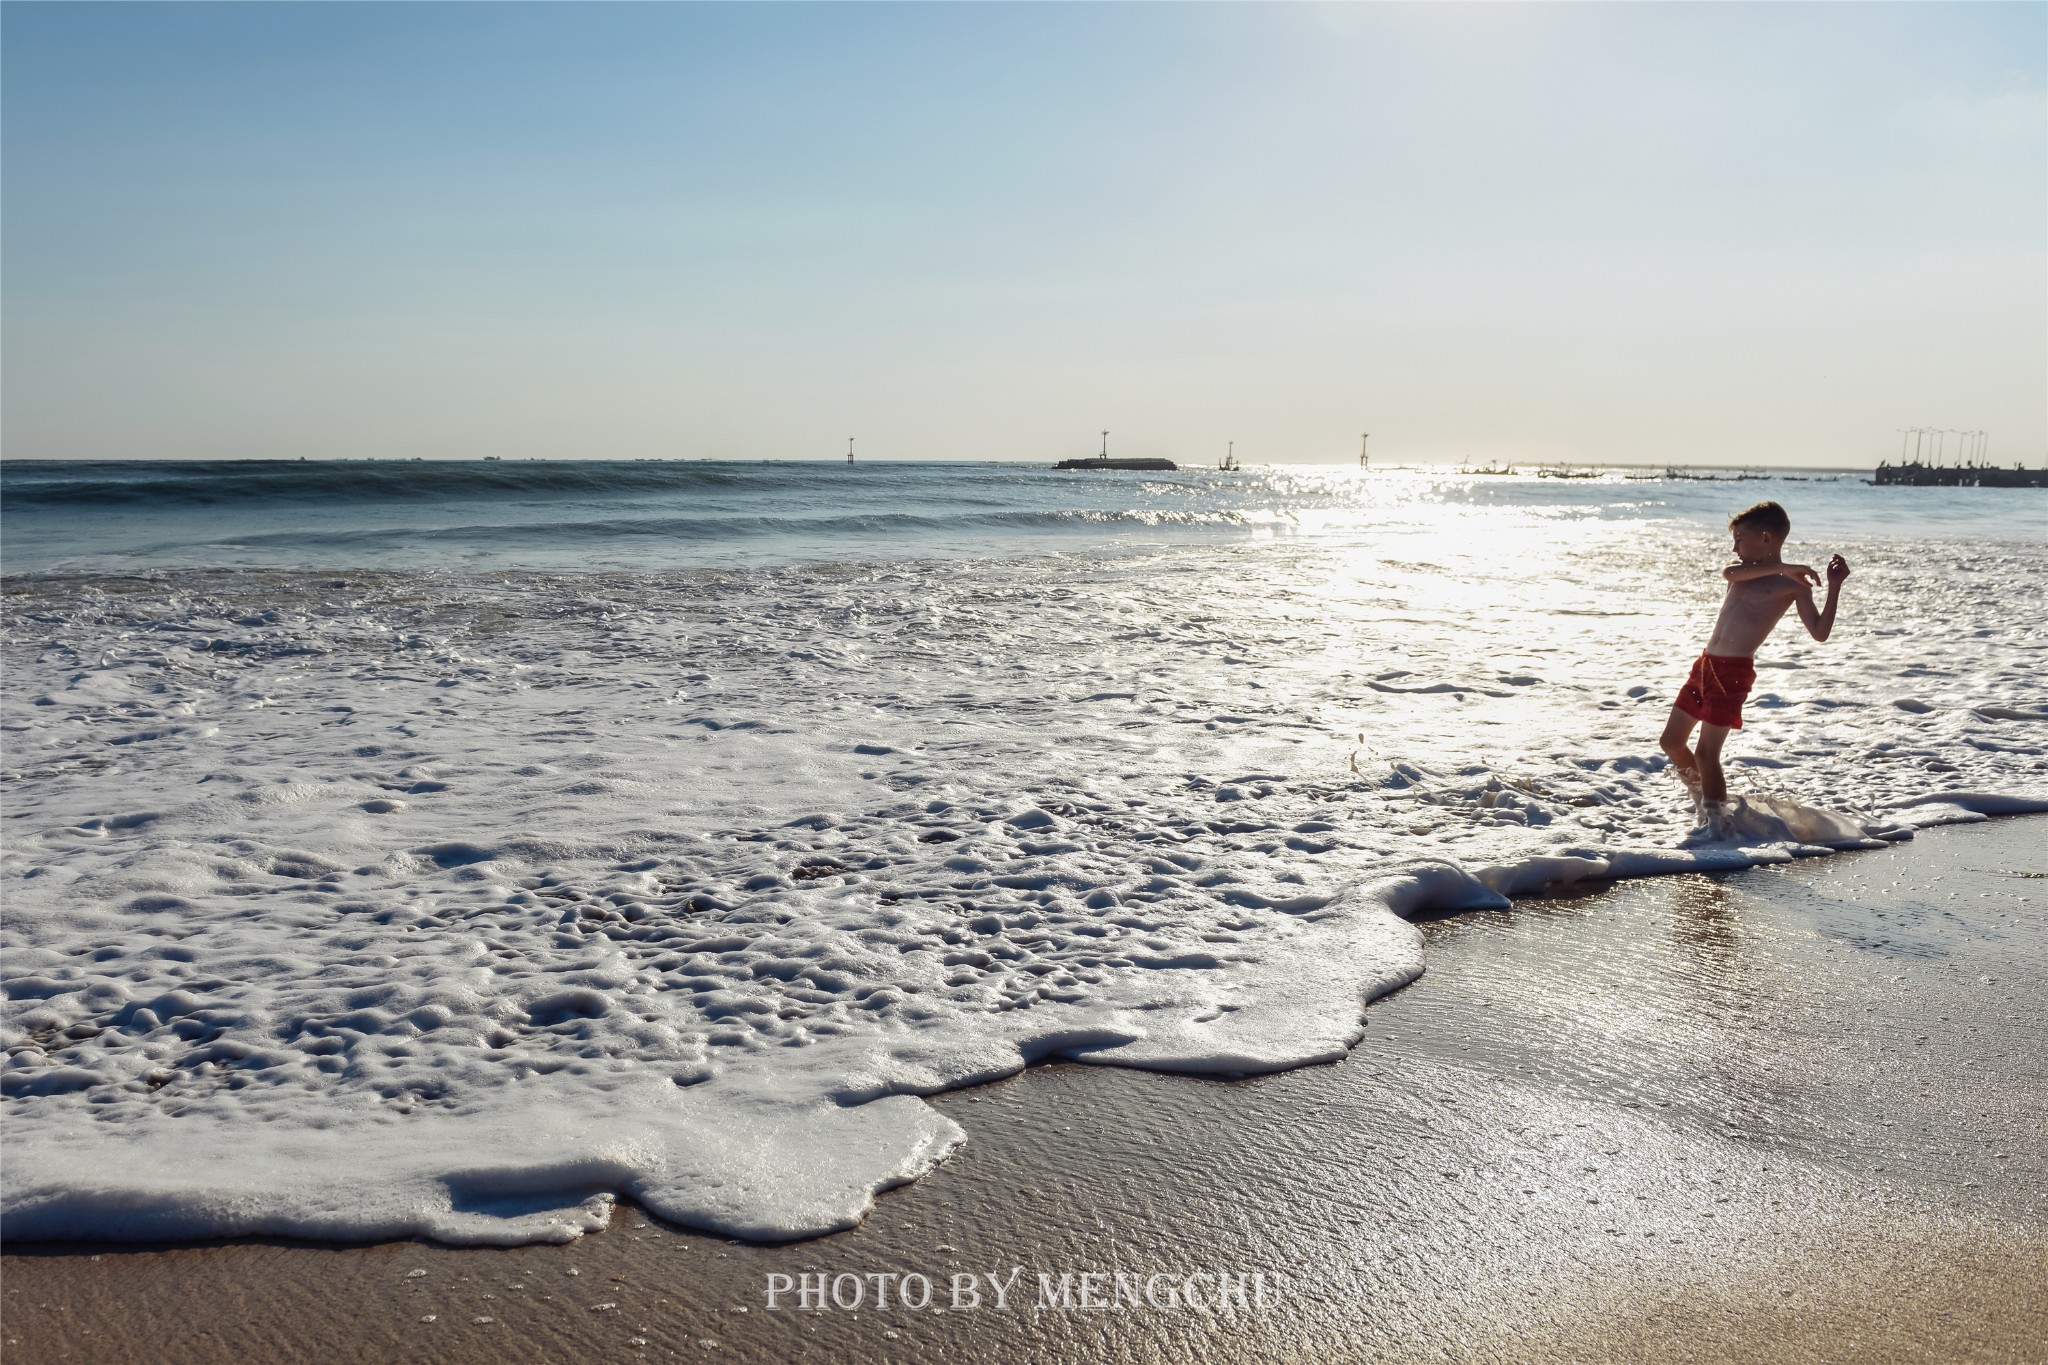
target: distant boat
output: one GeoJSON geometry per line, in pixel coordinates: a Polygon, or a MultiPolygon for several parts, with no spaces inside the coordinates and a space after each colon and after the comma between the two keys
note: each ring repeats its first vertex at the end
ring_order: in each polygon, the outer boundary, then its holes
{"type": "Polygon", "coordinates": [[[1498,467],[1494,461],[1490,461],[1486,467],[1480,468],[1461,466],[1457,472],[1462,475],[1505,475],[1512,476],[1518,473],[1514,466],[1498,467]]]}
{"type": "Polygon", "coordinates": [[[1759,481],[1773,477],[1761,472],[1745,471],[1723,474],[1697,472],[1689,467],[1666,466],[1661,473],[1638,473],[1628,474],[1623,477],[1632,480],[1652,480],[1710,482],[1759,481]]]}
{"type": "Polygon", "coordinates": [[[1225,460],[1216,467],[1221,471],[1230,472],[1238,471],[1241,467],[1234,459],[1234,442],[1229,442],[1225,460]]]}

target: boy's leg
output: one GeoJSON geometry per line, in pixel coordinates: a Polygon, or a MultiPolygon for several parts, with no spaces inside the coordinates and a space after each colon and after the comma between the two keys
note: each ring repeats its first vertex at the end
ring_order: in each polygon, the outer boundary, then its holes
{"type": "Polygon", "coordinates": [[[1696,757],[1704,799],[1711,804],[1725,802],[1727,798],[1726,782],[1720,759],[1721,751],[1731,727],[1703,723],[1700,728],[1696,757]]]}
{"type": "Polygon", "coordinates": [[[1694,808],[1695,817],[1703,821],[1707,818],[1707,809],[1702,790],[1700,768],[1687,742],[1693,727],[1700,722],[1679,707],[1673,706],[1659,744],[1671,762],[1671,771],[1683,785],[1694,808]]]}
{"type": "Polygon", "coordinates": [[[1669,759],[1678,776],[1691,788],[1698,785],[1698,766],[1687,742],[1693,728],[1699,721],[1678,706],[1672,706],[1659,746],[1669,759]]]}

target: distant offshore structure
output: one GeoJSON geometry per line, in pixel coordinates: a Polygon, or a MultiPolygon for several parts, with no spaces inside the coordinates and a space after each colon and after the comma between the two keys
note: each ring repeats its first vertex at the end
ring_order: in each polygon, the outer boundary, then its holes
{"type": "Polygon", "coordinates": [[[1112,458],[1107,455],[1106,442],[1109,431],[1105,430],[1101,433],[1103,440],[1102,452],[1098,456],[1061,460],[1054,466],[1058,470],[1124,470],[1147,471],[1174,471],[1179,468],[1175,462],[1161,458],[1112,458]]]}
{"type": "Polygon", "coordinates": [[[1917,427],[1902,429],[1901,461],[1897,465],[1881,461],[1870,483],[1877,485],[1914,486],[2048,487],[2048,468],[2030,470],[2018,463],[2009,470],[1992,464],[1987,459],[1990,432],[1983,430],[1961,430],[1917,427]],[[1954,465],[1944,462],[1947,435],[1958,436],[1958,454],[1954,465]],[[1937,448],[1932,452],[1924,452],[1924,445],[1932,439],[1937,448]],[[1911,446],[1911,459],[1907,455],[1908,442],[1911,446]],[[1923,452],[1931,456],[1924,463],[1923,452]]]}
{"type": "Polygon", "coordinates": [[[2020,488],[2028,487],[2048,488],[2048,467],[2030,470],[2018,464],[2009,469],[1987,464],[1981,465],[1969,463],[1954,465],[1921,464],[1918,460],[1903,465],[1879,464],[1871,481],[1873,485],[2020,488]]]}

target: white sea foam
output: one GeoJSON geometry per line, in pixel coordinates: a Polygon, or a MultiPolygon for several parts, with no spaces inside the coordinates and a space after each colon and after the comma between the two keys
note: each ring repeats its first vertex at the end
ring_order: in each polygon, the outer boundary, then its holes
{"type": "Polygon", "coordinates": [[[505,1243],[569,1238],[601,1224],[621,1193],[680,1223],[756,1238],[802,1237],[856,1222],[876,1192],[924,1172],[963,1136],[918,1097],[1053,1058],[1245,1074],[1340,1057],[1360,1033],[1363,1003],[1422,970],[1415,913],[1487,906],[1561,882],[1796,858],[1976,811],[2048,808],[2038,546],[1848,545],[1858,572],[1834,643],[1779,637],[1730,760],[1754,818],[1728,843],[1682,849],[1691,814],[1654,741],[1713,605],[1693,527],[1557,521],[1508,508],[1347,543],[1282,543],[1082,559],[640,575],[165,573],[129,579],[16,578],[7,597],[6,1235],[142,1238],[257,1232],[505,1243]]]}

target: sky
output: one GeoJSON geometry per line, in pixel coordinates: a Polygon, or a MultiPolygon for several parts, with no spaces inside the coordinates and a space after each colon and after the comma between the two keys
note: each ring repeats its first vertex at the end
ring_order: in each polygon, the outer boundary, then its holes
{"type": "Polygon", "coordinates": [[[1348,460],[1369,431],[1375,462],[1486,460],[1867,466],[1899,452],[1903,427],[1987,430],[1994,460],[2048,458],[2048,4],[495,4],[6,4],[0,11],[0,423],[7,458],[840,458],[851,435],[865,458],[1050,460],[1095,450],[1208,463],[1348,460]]]}

